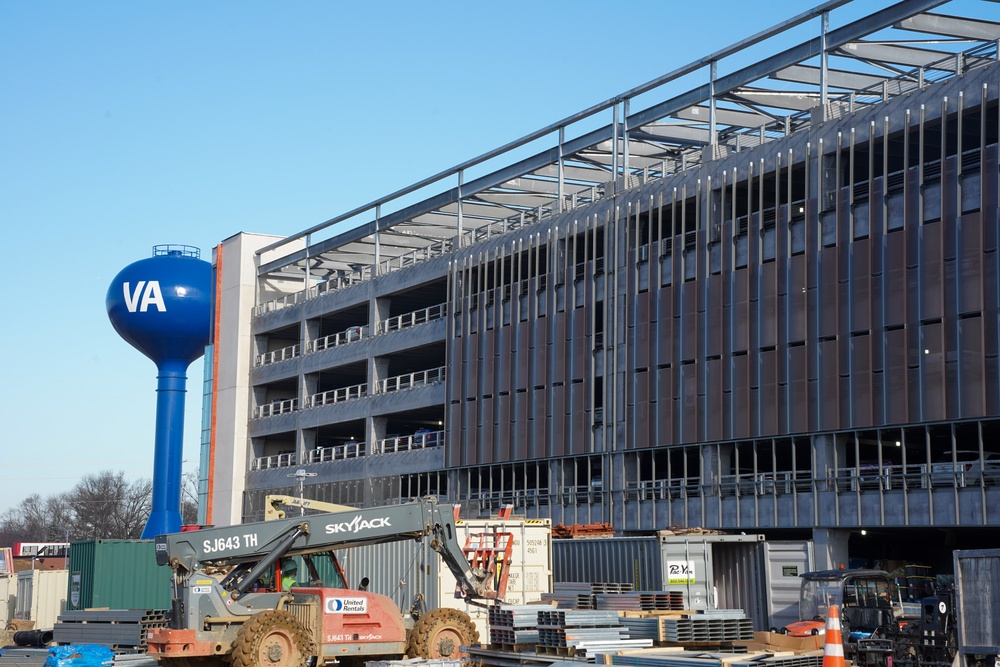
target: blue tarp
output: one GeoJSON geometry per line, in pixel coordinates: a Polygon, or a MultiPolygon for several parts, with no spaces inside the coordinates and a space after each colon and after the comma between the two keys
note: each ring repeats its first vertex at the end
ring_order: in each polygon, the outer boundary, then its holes
{"type": "Polygon", "coordinates": [[[102,645],[76,644],[70,644],[50,648],[43,667],[109,667],[113,664],[114,652],[109,648],[102,645]]]}

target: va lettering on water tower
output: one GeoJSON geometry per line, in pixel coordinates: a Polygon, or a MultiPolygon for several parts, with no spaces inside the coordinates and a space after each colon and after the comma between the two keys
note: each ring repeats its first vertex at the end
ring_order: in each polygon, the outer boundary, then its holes
{"type": "Polygon", "coordinates": [[[124,297],[127,310],[131,313],[140,312],[146,312],[152,304],[160,312],[166,312],[166,308],[158,280],[147,281],[141,280],[136,283],[135,291],[132,291],[130,282],[123,282],[124,297]]]}

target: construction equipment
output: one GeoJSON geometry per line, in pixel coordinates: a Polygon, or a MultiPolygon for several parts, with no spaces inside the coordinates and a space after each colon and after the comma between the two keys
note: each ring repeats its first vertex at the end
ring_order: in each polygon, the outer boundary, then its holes
{"type": "Polygon", "coordinates": [[[302,667],[314,658],[316,664],[400,658],[404,654],[423,658],[460,657],[460,647],[478,643],[478,632],[466,614],[453,609],[435,609],[419,616],[408,632],[407,621],[389,597],[364,590],[350,590],[333,550],[404,540],[427,540],[460,583],[456,594],[471,600],[501,599],[510,552],[501,542],[479,542],[469,551],[458,545],[452,511],[443,511],[434,497],[399,505],[325,513],[165,535],[156,538],[157,563],[172,567],[173,596],[171,628],[152,630],[147,641],[149,653],[176,667],[191,667],[193,662],[221,655],[235,667],[302,667]],[[297,566],[297,582],[283,587],[291,563],[297,566]]]}
{"type": "Polygon", "coordinates": [[[856,665],[879,667],[904,666],[923,667],[951,665],[958,649],[956,633],[955,599],[954,590],[942,589],[914,604],[904,604],[886,572],[880,570],[854,569],[818,571],[803,574],[800,601],[800,621],[785,626],[783,633],[799,637],[823,634],[830,607],[839,607],[845,655],[856,665]]]}

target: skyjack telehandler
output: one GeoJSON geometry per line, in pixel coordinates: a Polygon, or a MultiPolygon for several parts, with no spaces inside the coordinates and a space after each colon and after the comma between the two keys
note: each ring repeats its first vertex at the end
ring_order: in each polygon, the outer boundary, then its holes
{"type": "Polygon", "coordinates": [[[460,655],[459,647],[478,643],[478,632],[466,613],[453,609],[435,609],[419,616],[408,631],[408,621],[389,597],[364,590],[349,589],[334,550],[402,540],[427,540],[459,582],[456,594],[470,601],[503,599],[510,560],[512,535],[508,533],[473,534],[464,548],[458,544],[452,509],[442,510],[436,499],[426,498],[399,505],[325,513],[165,535],[155,538],[156,561],[173,569],[172,621],[169,628],[151,630],[147,639],[148,651],[168,667],[192,667],[223,658],[236,667],[299,667],[337,662],[358,666],[365,661],[403,657],[454,658],[460,655]],[[296,583],[284,591],[282,584],[293,561],[297,565],[296,583]]]}

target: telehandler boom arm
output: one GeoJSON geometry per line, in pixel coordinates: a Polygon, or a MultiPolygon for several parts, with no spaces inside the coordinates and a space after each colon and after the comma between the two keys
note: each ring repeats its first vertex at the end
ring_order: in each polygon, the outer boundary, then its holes
{"type": "Polygon", "coordinates": [[[223,587],[239,596],[272,564],[281,558],[365,545],[399,541],[429,539],[429,545],[440,555],[468,598],[493,598],[497,596],[490,573],[471,565],[457,539],[452,511],[443,511],[435,498],[426,498],[399,505],[319,514],[247,524],[162,535],[156,538],[157,563],[171,567],[180,578],[207,567],[237,566],[223,582],[223,587]]]}

